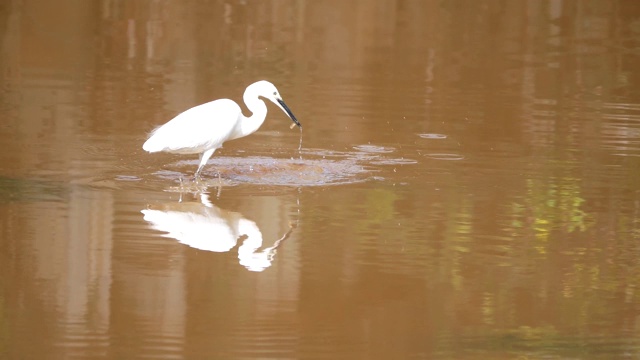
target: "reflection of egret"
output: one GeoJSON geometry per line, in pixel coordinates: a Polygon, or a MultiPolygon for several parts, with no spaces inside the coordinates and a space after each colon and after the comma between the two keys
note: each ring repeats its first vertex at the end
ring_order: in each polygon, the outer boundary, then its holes
{"type": "Polygon", "coordinates": [[[252,271],[262,271],[271,265],[275,255],[277,247],[291,234],[291,227],[284,236],[276,241],[273,246],[257,251],[262,245],[263,240],[262,235],[256,223],[243,217],[240,213],[223,210],[210,203],[206,195],[201,194],[202,203],[193,202],[171,203],[163,205],[163,210],[146,209],[141,211],[144,215],[144,219],[150,223],[154,229],[168,233],[162,236],[174,238],[179,242],[198,249],[216,252],[227,252],[234,248],[237,244],[238,239],[243,238],[242,244],[238,248],[238,256],[240,264],[252,271]]]}
{"type": "Polygon", "coordinates": [[[249,238],[245,239],[242,246],[239,249],[239,256],[240,264],[252,271],[261,271],[270,266],[281,243],[288,238],[294,227],[290,227],[288,231],[270,247],[265,248],[259,251],[256,250],[262,245],[262,241],[258,242],[253,242],[253,244],[248,244],[249,238]]]}
{"type": "Polygon", "coordinates": [[[224,142],[249,135],[256,131],[263,123],[267,114],[267,107],[260,97],[270,100],[289,116],[294,123],[300,127],[301,125],[282,99],[274,85],[269,82],[262,80],[248,86],[244,92],[243,99],[247,107],[253,114],[249,117],[245,117],[239,105],[230,99],[221,99],[209,102],[186,110],[165,124],[155,129],[149,138],[143,145],[143,149],[149,152],[165,152],[181,154],[200,154],[200,163],[195,175],[197,180],[202,169],[216,149],[220,148],[224,142]]]}

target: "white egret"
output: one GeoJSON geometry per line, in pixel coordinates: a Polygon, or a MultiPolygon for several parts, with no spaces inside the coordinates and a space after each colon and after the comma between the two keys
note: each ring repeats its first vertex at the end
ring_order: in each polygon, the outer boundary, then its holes
{"type": "Polygon", "coordinates": [[[263,123],[267,114],[267,108],[265,103],[260,97],[270,100],[289,116],[296,126],[301,127],[301,125],[283,100],[275,86],[270,82],[263,80],[249,85],[244,92],[243,99],[247,107],[251,111],[252,115],[248,117],[244,116],[240,107],[237,103],[229,99],[220,99],[193,107],[181,113],[165,124],[153,130],[148,139],[143,145],[143,149],[151,153],[156,152],[166,152],[180,154],[200,154],[200,162],[194,178],[198,179],[201,171],[216,149],[221,148],[224,142],[249,135],[256,131],[263,123]]]}

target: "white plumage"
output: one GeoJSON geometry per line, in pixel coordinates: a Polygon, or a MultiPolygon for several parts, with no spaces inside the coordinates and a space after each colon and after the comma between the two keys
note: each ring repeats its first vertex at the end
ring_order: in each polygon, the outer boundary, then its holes
{"type": "Polygon", "coordinates": [[[275,86],[269,82],[262,80],[248,86],[244,92],[243,99],[247,107],[253,114],[249,117],[245,117],[239,105],[230,99],[220,99],[196,106],[181,113],[165,124],[152,131],[149,138],[143,145],[143,149],[151,153],[156,152],[166,152],[180,154],[200,154],[200,163],[195,175],[197,179],[202,169],[215,150],[221,147],[224,142],[246,136],[256,131],[266,119],[267,107],[260,97],[270,100],[284,111],[298,127],[302,126],[281,98],[275,86]]]}

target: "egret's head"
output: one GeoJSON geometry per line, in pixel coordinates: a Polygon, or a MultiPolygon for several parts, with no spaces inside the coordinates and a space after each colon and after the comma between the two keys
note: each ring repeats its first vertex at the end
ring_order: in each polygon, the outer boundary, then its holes
{"type": "Polygon", "coordinates": [[[263,97],[271,101],[275,104],[284,112],[285,112],[298,127],[302,127],[300,123],[285,103],[279,93],[276,87],[271,83],[267,81],[264,80],[257,82],[252,85],[257,87],[257,95],[263,97]]]}

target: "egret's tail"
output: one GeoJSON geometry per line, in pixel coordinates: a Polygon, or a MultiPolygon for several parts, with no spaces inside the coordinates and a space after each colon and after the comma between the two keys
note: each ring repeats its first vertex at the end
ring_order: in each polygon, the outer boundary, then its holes
{"type": "Polygon", "coordinates": [[[166,147],[167,146],[160,141],[160,137],[156,136],[156,128],[151,134],[151,135],[148,140],[144,143],[142,147],[144,151],[150,152],[150,153],[163,151],[166,147]]]}

